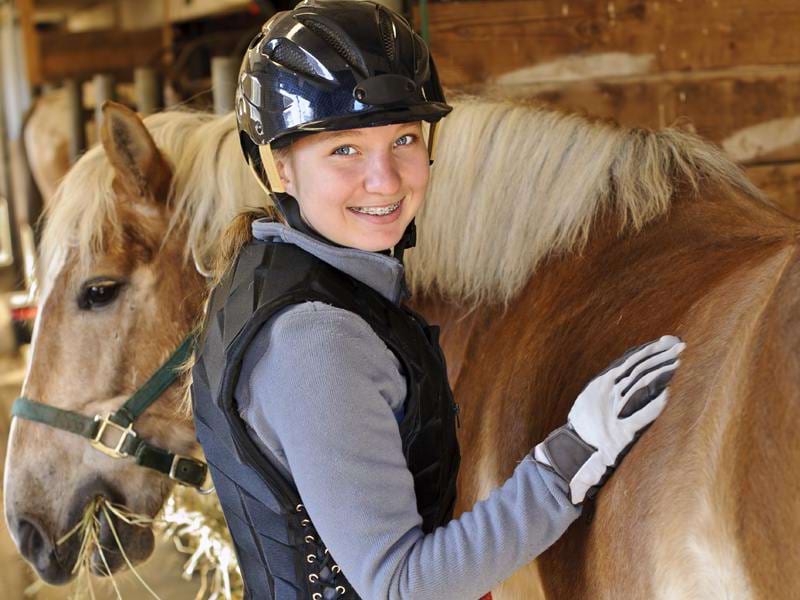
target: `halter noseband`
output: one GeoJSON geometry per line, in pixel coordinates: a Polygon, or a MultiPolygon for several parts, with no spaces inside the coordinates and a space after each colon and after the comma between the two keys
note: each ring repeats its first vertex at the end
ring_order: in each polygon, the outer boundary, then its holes
{"type": "Polygon", "coordinates": [[[127,400],[119,410],[103,416],[99,414],[91,418],[78,413],[44,404],[25,397],[17,397],[12,406],[12,416],[41,423],[88,438],[94,448],[113,458],[133,457],[138,465],[159,471],[180,484],[200,489],[206,479],[208,468],[206,463],[191,457],[177,454],[150,444],[141,438],[133,428],[134,421],[177,379],[183,365],[190,357],[194,349],[194,335],[189,335],[158,370],[127,400]]]}

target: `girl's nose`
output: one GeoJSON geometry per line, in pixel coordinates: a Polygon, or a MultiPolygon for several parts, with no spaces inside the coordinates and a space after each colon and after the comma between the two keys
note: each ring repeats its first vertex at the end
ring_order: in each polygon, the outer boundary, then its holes
{"type": "Polygon", "coordinates": [[[383,155],[377,156],[371,161],[365,179],[365,187],[366,191],[371,193],[388,196],[397,194],[401,186],[401,176],[395,161],[389,152],[388,153],[383,155]]]}

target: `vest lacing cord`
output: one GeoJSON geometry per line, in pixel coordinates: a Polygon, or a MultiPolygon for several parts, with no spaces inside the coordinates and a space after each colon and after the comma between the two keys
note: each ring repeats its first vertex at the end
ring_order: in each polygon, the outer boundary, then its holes
{"type": "Polygon", "coordinates": [[[327,548],[323,545],[310,519],[305,511],[303,504],[299,504],[294,508],[301,517],[300,524],[303,529],[304,539],[310,550],[306,557],[306,562],[310,564],[319,563],[318,572],[308,574],[308,581],[319,590],[312,593],[311,600],[331,600],[344,595],[347,591],[344,585],[337,582],[337,578],[341,573],[341,568],[335,563],[327,548]]]}

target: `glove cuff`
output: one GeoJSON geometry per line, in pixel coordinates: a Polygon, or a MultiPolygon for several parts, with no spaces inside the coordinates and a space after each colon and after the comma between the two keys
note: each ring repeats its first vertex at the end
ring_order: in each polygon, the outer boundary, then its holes
{"type": "Polygon", "coordinates": [[[555,471],[565,482],[570,483],[581,468],[597,450],[582,439],[569,424],[552,431],[545,440],[536,446],[534,456],[537,461],[555,471]]]}

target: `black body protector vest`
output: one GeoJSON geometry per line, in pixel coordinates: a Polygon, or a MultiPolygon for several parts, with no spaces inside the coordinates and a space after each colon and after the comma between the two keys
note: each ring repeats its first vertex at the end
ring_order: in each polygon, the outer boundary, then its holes
{"type": "MultiPolygon", "coordinates": [[[[277,466],[277,461],[256,446],[238,412],[233,398],[244,355],[254,335],[280,308],[308,301],[321,301],[352,312],[363,318],[399,359],[408,382],[405,411],[399,426],[404,454],[414,482],[418,508],[426,534],[451,520],[456,491],[456,478],[460,459],[455,427],[456,409],[447,380],[445,362],[438,343],[438,328],[428,326],[420,316],[389,301],[373,289],[292,244],[254,241],[246,245],[212,296],[193,377],[192,394],[197,437],[202,446],[237,553],[247,598],[277,600],[322,600],[358,598],[316,532],[293,482],[277,466]]],[[[310,456],[308,460],[336,460],[336,457],[310,456]]]]}

